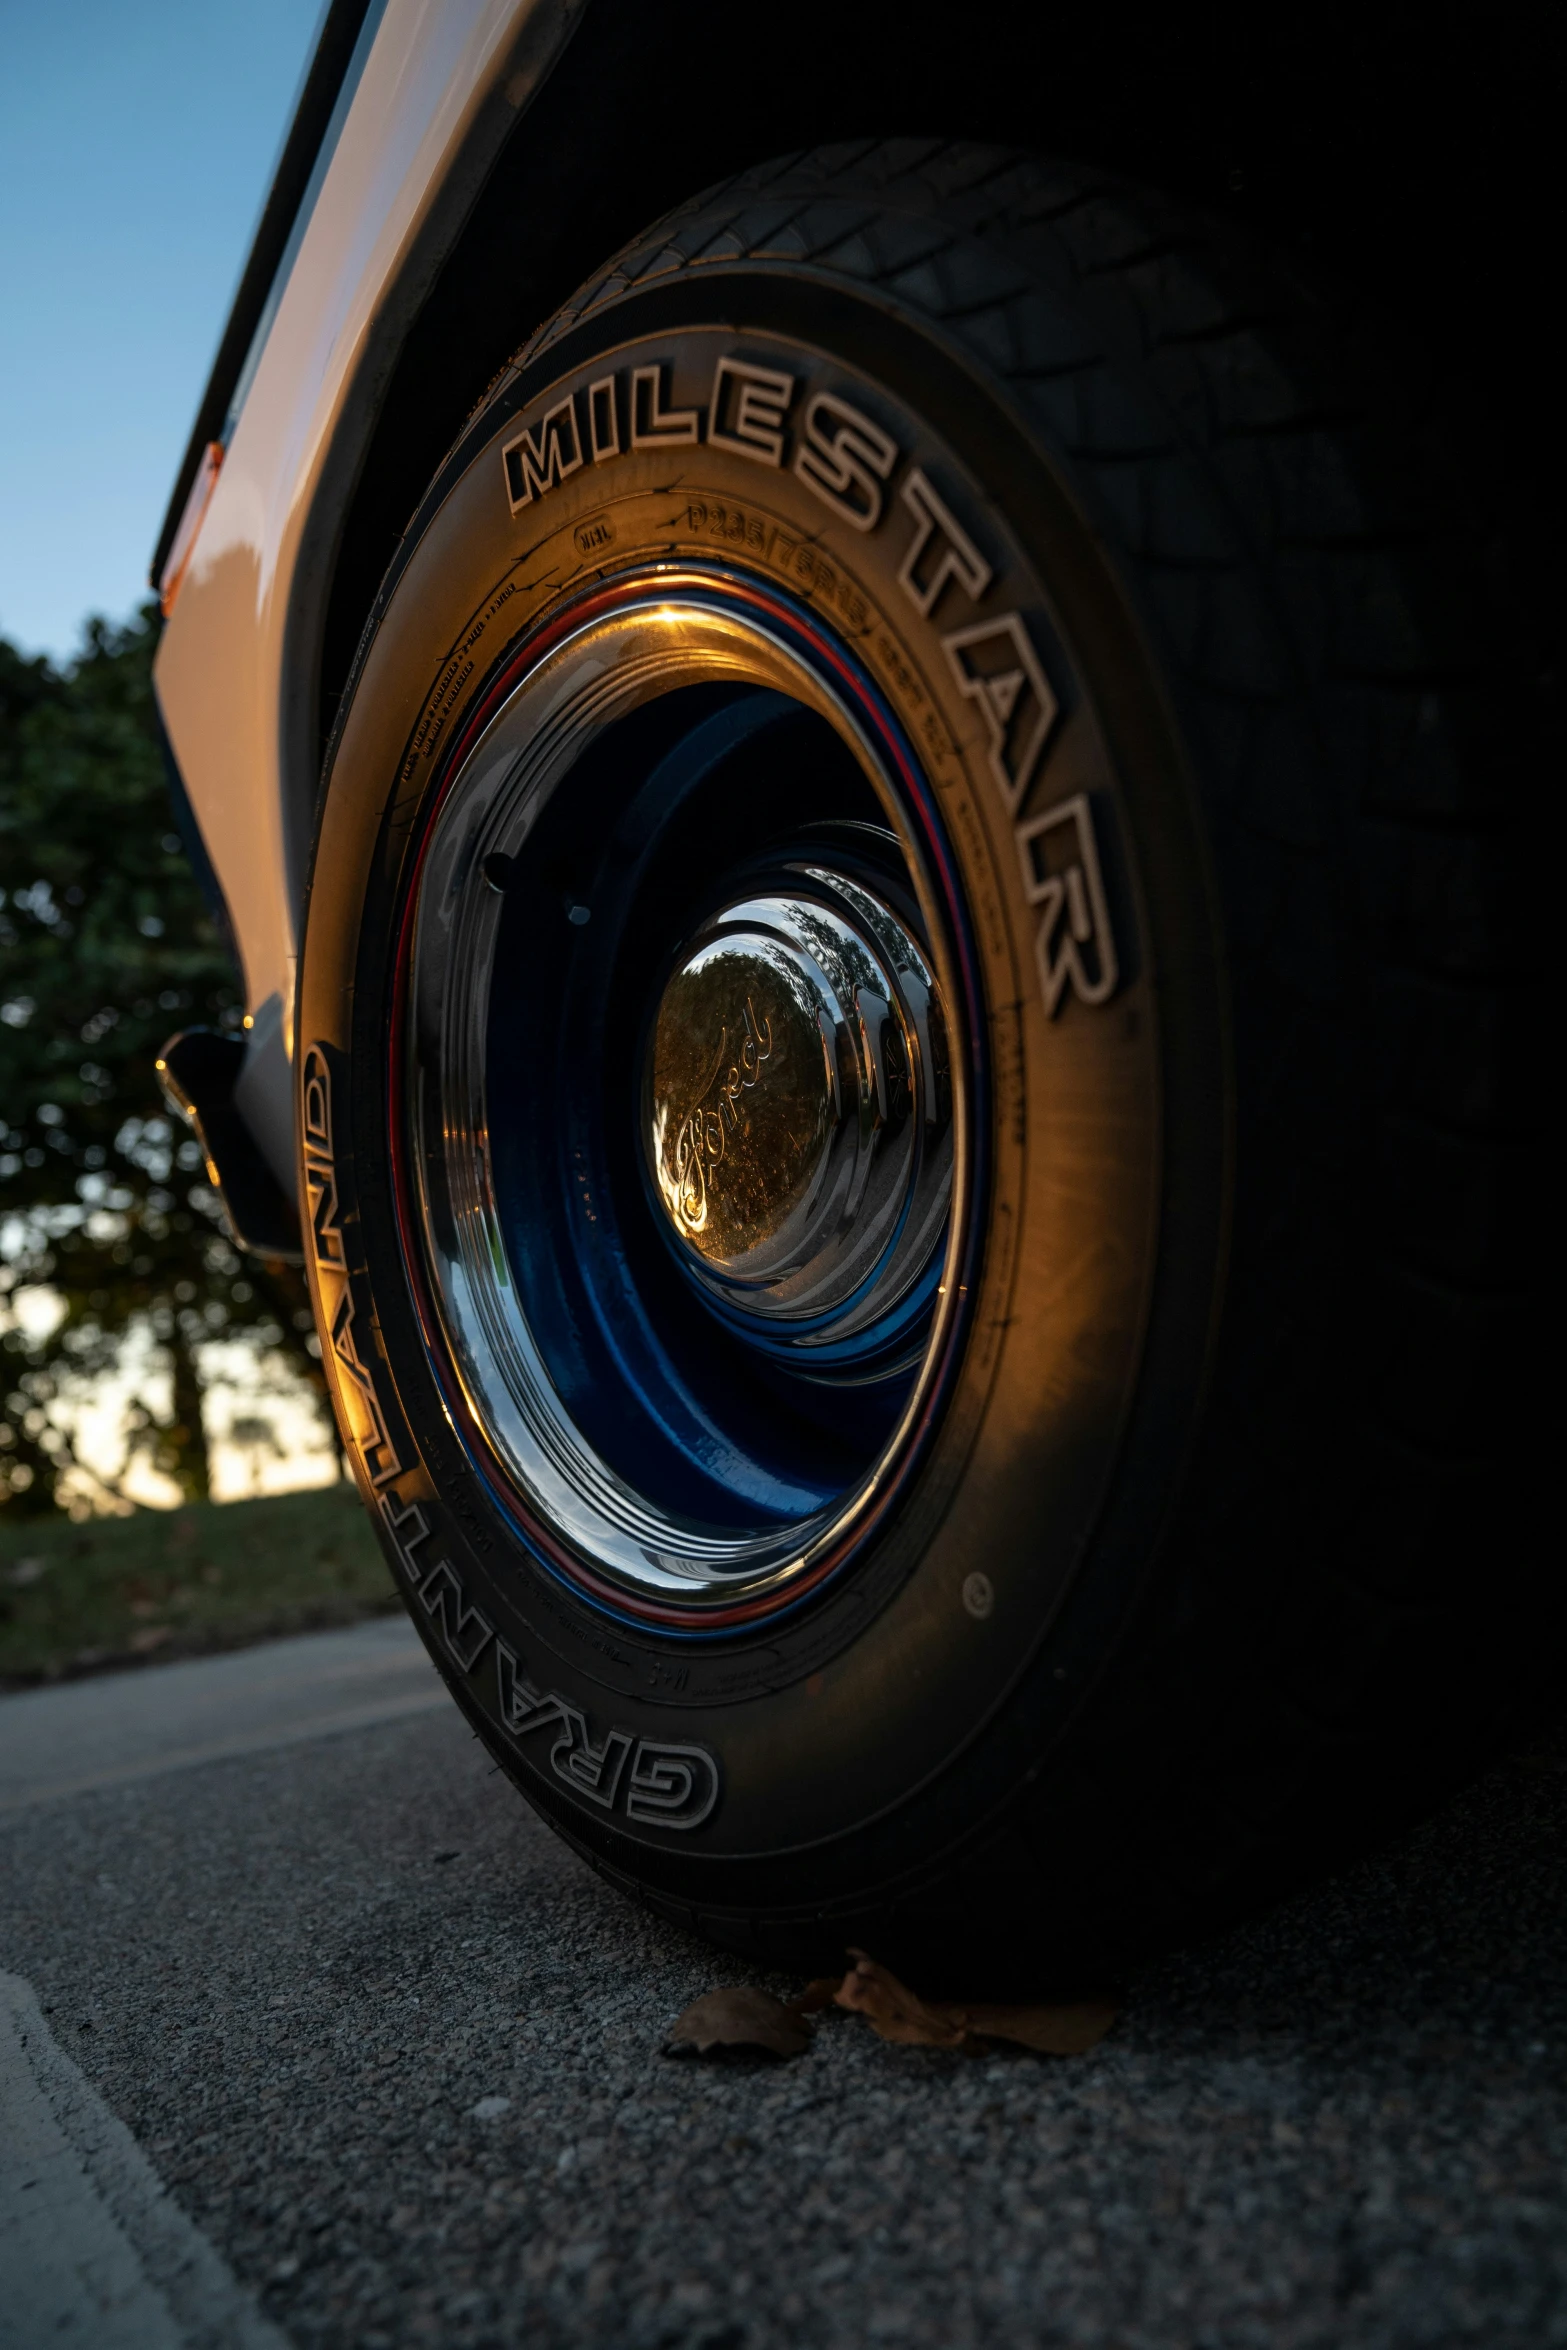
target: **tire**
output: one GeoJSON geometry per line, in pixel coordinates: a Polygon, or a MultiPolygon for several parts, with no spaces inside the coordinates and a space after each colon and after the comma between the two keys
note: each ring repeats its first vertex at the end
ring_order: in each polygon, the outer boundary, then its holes
{"type": "Polygon", "coordinates": [[[1270,1900],[1417,1813],[1515,1721],[1554,1622],[1521,1512],[1539,1416],[1524,1369],[1532,1182],[1526,828],[1537,684],[1421,388],[1332,297],[1153,196],[1092,172],[964,146],[901,143],[788,158],[703,197],[649,231],[538,334],[486,397],[412,522],[367,630],[327,764],[300,987],[302,1177],[321,1331],[345,1437],[414,1619],[478,1735],[525,1794],[603,1873],[725,1944],[787,1964],[829,1963],[849,1942],[960,1989],[1080,1980],[1270,1900]],[[823,1077],[795,1010],[840,1058],[823,1077]]]}

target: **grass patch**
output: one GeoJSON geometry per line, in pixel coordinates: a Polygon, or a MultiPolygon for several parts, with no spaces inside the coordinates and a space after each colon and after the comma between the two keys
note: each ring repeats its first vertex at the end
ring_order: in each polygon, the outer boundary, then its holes
{"type": "Polygon", "coordinates": [[[173,1511],[140,1510],[126,1518],[0,1522],[0,1689],[10,1689],[146,1659],[161,1660],[244,1645],[277,1635],[348,1623],[398,1607],[396,1591],[367,1516],[352,1489],[341,1486],[222,1505],[200,1504],[173,1511]]]}

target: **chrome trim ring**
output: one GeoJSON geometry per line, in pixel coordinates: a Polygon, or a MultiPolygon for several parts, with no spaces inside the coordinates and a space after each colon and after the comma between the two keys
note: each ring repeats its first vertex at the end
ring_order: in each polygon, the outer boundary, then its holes
{"type": "MultiPolygon", "coordinates": [[[[426,1340],[470,1454],[543,1562],[614,1611],[696,1629],[721,1628],[793,1602],[846,1562],[912,1466],[956,1357],[974,1229],[973,978],[950,874],[935,874],[933,812],[909,804],[923,783],[894,722],[811,620],[746,582],[693,567],[615,581],[513,658],[455,750],[425,829],[409,901],[395,1065],[394,1149],[409,1269],[426,1314],[426,1340]],[[591,1150],[559,1141],[567,1221],[548,1230],[535,1213],[547,1085],[508,1081],[505,1055],[545,1032],[606,915],[551,878],[560,941],[541,962],[540,922],[508,911],[556,831],[587,801],[629,722],[693,688],[712,696],[721,728],[736,708],[809,715],[848,753],[876,823],[859,814],[852,838],[894,844],[899,872],[882,887],[832,844],[754,842],[640,998],[649,1026],[634,1052],[623,1018],[568,1070],[586,1101],[603,1091],[642,1175],[641,1203],[611,1202],[591,1150]],[[682,995],[734,957],[793,973],[801,1006],[828,1018],[834,1066],[817,1074],[819,1165],[738,1247],[695,1248],[648,1137],[660,1118],[660,1049],[672,1058],[682,995]],[[726,1419],[725,1377],[705,1392],[672,1356],[653,1296],[672,1259],[716,1360],[728,1348],[788,1398],[826,1383],[828,1422],[868,1390],[873,1434],[845,1476],[841,1441],[832,1476],[772,1458],[726,1419]],[[574,1317],[555,1313],[549,1284],[576,1253],[590,1260],[617,1217],[610,1272],[574,1317]],[[571,1351],[595,1320],[627,1386],[614,1414],[571,1351]],[[689,1465],[689,1480],[639,1470],[638,1448],[689,1465]],[[522,1133],[525,1181],[508,1172],[511,1131],[522,1133]],[[653,1235],[666,1270],[636,1254],[653,1235]]],[[[765,1047],[743,1033],[738,1085],[765,1047]]],[[[792,1112],[811,1151],[809,1087],[792,1112]]]]}

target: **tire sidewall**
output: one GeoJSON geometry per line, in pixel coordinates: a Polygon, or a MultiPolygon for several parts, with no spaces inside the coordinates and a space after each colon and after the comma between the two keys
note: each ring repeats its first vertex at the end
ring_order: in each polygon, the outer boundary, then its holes
{"type": "Polygon", "coordinates": [[[1107,1626],[1123,1616],[1170,1502],[1202,1385],[1222,1249],[1224,1082],[1219,957],[1179,751],[1135,617],[1073,497],[1069,465],[1023,436],[1000,395],[909,321],[753,268],[711,285],[629,300],[540,353],[474,422],[417,517],[366,638],[331,761],[314,860],[298,1013],[311,1271],[333,1393],[359,1478],[415,1617],[473,1722],[529,1794],[590,1848],[634,1878],[745,1893],[746,1863],[768,1862],[770,1895],[807,1901],[926,1851],[1002,1801],[1082,1698],[1107,1626]],[[963,1358],[939,1433],[895,1521],[868,1556],[796,1617],[729,1640],[683,1641],[609,1621],[520,1548],[453,1431],[413,1308],[392,1209],[386,1144],[391,960],[409,868],[450,749],[502,661],[569,598],[606,576],[662,563],[716,565],[786,591],[836,632],[918,745],[960,871],[980,970],[987,1079],[985,1236],[963,1358]],[[1120,970],[1115,994],[1095,1006],[1068,987],[1047,1012],[1018,828],[1080,795],[1090,802],[1120,970]],[[997,784],[991,731],[943,639],[1013,614],[1025,629],[1061,709],[1019,806],[997,784]],[[820,391],[873,418],[899,450],[875,528],[855,530],[793,471],[801,415],[820,391]],[[712,1758],[715,1802],[696,1826],[657,1826],[595,1797],[574,1758],[621,1737],[628,1756],[691,1749],[712,1758]],[[504,450],[569,399],[580,422],[590,384],[621,384],[621,451],[584,460],[513,513],[504,450]],[[711,440],[715,374],[722,360],[789,375],[794,385],[780,464],[711,440]],[[921,515],[904,493],[918,475],[992,575],[978,596],[955,573],[927,612],[901,573],[921,515]],[[625,386],[652,365],[665,413],[698,412],[700,441],[630,449],[625,386]],[[503,1720],[505,1658],[555,1708],[520,1737],[503,1720]],[[1116,1474],[1138,1414],[1148,1420],[1136,1475],[1116,1474]]]}

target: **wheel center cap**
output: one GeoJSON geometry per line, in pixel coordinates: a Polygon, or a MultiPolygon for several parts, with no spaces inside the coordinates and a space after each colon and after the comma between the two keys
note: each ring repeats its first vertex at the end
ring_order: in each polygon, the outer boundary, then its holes
{"type": "Polygon", "coordinates": [[[821,972],[786,939],[737,921],[691,953],[669,981],[660,1008],[653,1042],[653,1150],[660,1194],[677,1237],[707,1263],[741,1275],[775,1259],[778,1246],[816,1190],[838,1118],[834,1030],[837,1009],[821,972]]]}
{"type": "Polygon", "coordinates": [[[931,1130],[951,1115],[941,1096],[946,1056],[929,972],[909,932],[883,904],[861,888],[815,868],[791,874],[801,891],[746,899],[711,920],[687,950],[665,987],[654,1025],[644,1086],[644,1136],[654,1184],[672,1235],[691,1269],[755,1312],[817,1314],[874,1276],[905,1224],[931,1130]]]}

